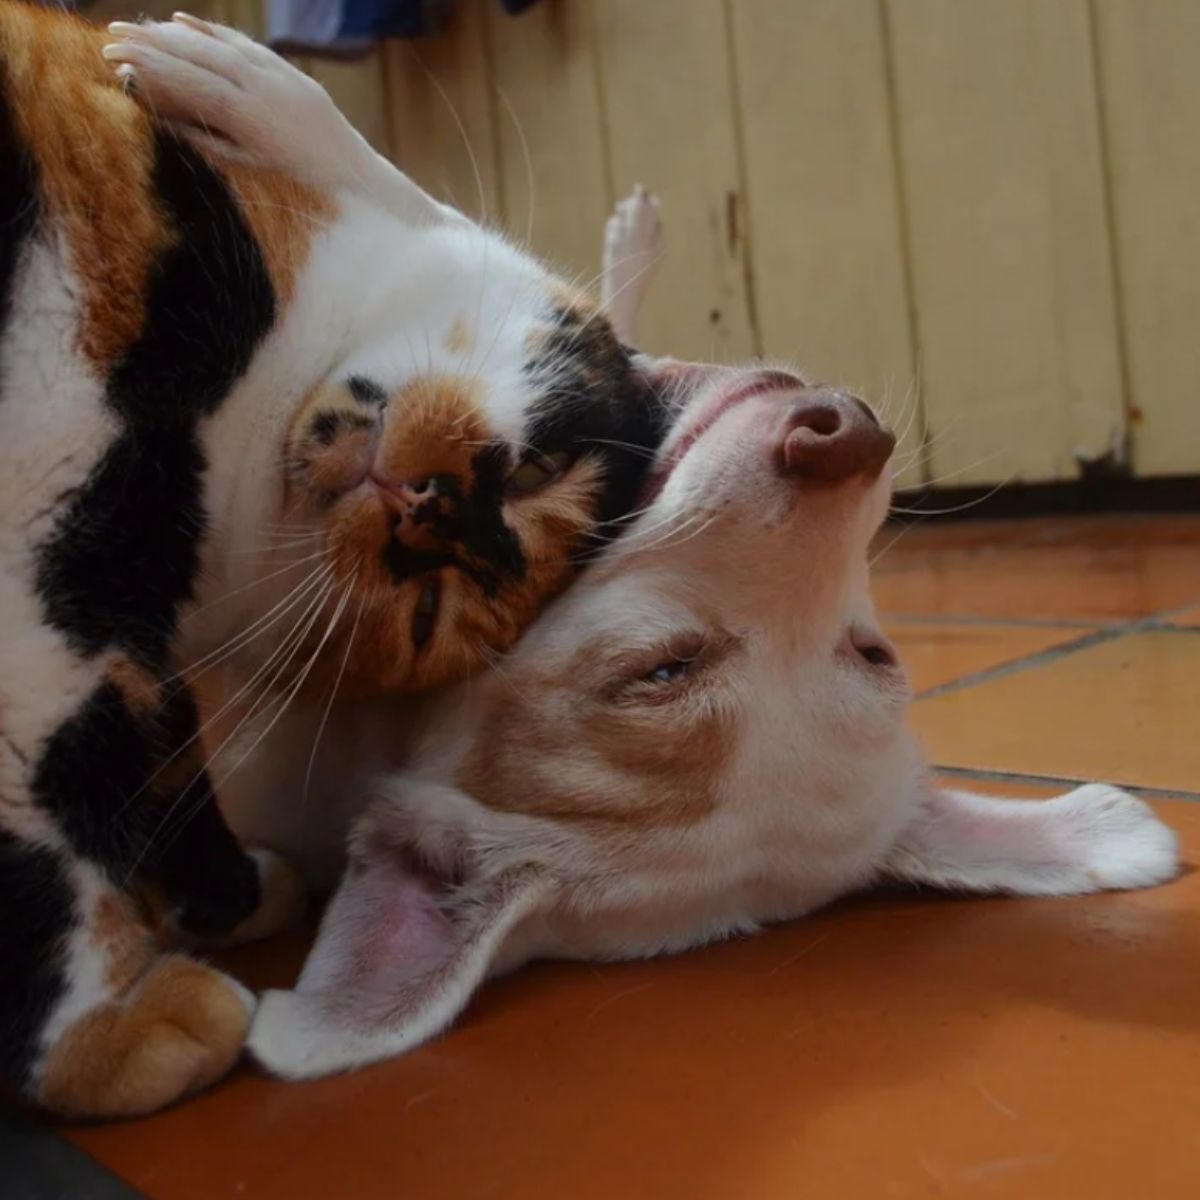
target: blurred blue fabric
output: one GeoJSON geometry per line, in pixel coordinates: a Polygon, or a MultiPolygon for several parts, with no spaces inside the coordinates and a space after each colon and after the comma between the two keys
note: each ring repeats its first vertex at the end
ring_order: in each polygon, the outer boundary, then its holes
{"type": "MultiPolygon", "coordinates": [[[[376,42],[386,38],[412,38],[435,34],[454,0],[266,0],[266,39],[275,48],[297,53],[352,57],[366,53],[376,42]]],[[[498,0],[509,14],[515,14],[531,6],[537,0],[498,0]]]]}

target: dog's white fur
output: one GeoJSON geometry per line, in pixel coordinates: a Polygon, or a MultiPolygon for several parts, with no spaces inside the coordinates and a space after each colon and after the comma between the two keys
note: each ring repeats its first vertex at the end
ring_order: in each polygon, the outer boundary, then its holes
{"type": "MultiPolygon", "coordinates": [[[[1175,838],[1146,805],[1117,789],[1091,784],[1047,802],[996,799],[937,788],[904,724],[909,691],[901,669],[890,663],[868,592],[867,546],[888,509],[889,485],[884,475],[815,487],[778,470],[776,438],[784,397],[764,391],[729,409],[691,446],[653,501],[595,566],[541,617],[495,671],[415,710],[400,702],[341,708],[324,734],[330,753],[311,782],[286,754],[269,755],[263,773],[242,782],[259,793],[240,815],[256,836],[328,870],[337,864],[338,828],[363,795],[374,799],[351,838],[351,861],[296,990],[266,994],[253,1025],[250,1048],[270,1070],[293,1079],[346,1068],[401,1052],[439,1031],[458,1014],[482,979],[538,956],[611,959],[671,952],[803,914],[851,890],[887,877],[967,890],[1042,895],[1149,886],[1173,877],[1178,864],[1175,838]],[[294,796],[309,786],[305,814],[324,814],[317,846],[304,842],[294,796]],[[699,666],[689,667],[682,647],[699,647],[699,666]]],[[[414,186],[346,132],[326,96],[268,56],[237,96],[208,79],[198,91],[165,69],[146,81],[200,121],[218,115],[242,151],[344,188],[359,180],[377,204],[414,204],[414,186]]],[[[679,415],[662,460],[707,406],[755,373],[692,368],[680,370],[679,415]]],[[[317,733],[315,715],[296,714],[283,738],[289,747],[317,733]]],[[[476,236],[456,225],[446,238],[476,236]]]]}

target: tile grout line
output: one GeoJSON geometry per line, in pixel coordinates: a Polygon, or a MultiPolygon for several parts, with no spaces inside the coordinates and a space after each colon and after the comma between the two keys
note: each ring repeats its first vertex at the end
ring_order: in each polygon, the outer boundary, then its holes
{"type": "Polygon", "coordinates": [[[1120,623],[1081,619],[1030,618],[1020,617],[1005,618],[964,614],[950,614],[934,616],[883,611],[879,614],[884,622],[919,627],[935,627],[939,625],[965,625],[1000,629],[1008,627],[1028,628],[1098,630],[1111,628],[1120,623]]]}
{"type": "Polygon", "coordinates": [[[1140,633],[1159,633],[1198,634],[1200,629],[1171,625],[1171,618],[1195,607],[1195,601],[1124,622],[1092,629],[1082,636],[1049,648],[974,672],[921,691],[913,697],[916,702],[936,698],[1029,669],[1040,667],[1098,645],[1140,633]]]}
{"type": "Polygon", "coordinates": [[[1077,652],[1121,638],[1129,631],[1127,626],[1094,630],[1064,643],[964,675],[944,683],[926,689],[914,695],[914,701],[918,702],[936,698],[970,688],[980,684],[1042,666],[1070,656],[1077,652]]]}
{"type": "MultiPolygon", "coordinates": [[[[932,764],[930,769],[939,774],[973,781],[1064,787],[1076,787],[1096,781],[1077,777],[1018,772],[1011,772],[981,768],[972,768],[942,764],[932,764]]],[[[1112,785],[1137,794],[1160,798],[1173,798],[1193,803],[1200,802],[1200,792],[1144,785],[1127,782],[1118,782],[1112,785]]]]}

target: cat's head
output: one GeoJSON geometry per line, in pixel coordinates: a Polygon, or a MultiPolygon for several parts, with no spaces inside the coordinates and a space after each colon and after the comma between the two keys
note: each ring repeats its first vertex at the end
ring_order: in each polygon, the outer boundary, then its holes
{"type": "Polygon", "coordinates": [[[800,913],[866,880],[877,863],[923,778],[917,754],[903,729],[908,683],[877,623],[867,591],[867,547],[887,508],[892,437],[860,401],[780,372],[681,372],[682,408],[645,487],[645,513],[534,625],[498,670],[445,698],[407,771],[390,781],[352,840],[352,861],[296,992],[268,997],[251,1040],[254,1051],[283,1074],[311,1074],[398,1052],[436,1031],[457,1013],[482,978],[536,956],[628,957],[674,950],[800,913]]]}
{"type": "MultiPolygon", "coordinates": [[[[344,685],[417,690],[463,677],[504,651],[633,506],[663,429],[662,411],[652,385],[596,305],[511,244],[465,221],[450,221],[406,239],[401,270],[392,276],[364,274],[356,345],[294,414],[285,444],[287,520],[316,531],[327,572],[326,612],[341,610],[320,656],[325,665],[345,663],[344,685]]],[[[310,643],[326,635],[325,613],[311,628],[310,643]]]]}

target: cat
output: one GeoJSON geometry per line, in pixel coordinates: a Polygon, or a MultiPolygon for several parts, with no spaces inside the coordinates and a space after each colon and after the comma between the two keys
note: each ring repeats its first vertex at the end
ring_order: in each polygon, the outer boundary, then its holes
{"type": "MultiPolygon", "coordinates": [[[[260,711],[281,713],[293,696],[419,692],[472,674],[505,649],[633,507],[664,422],[658,392],[594,304],[522,250],[410,188],[370,193],[371,159],[353,188],[234,161],[175,134],[168,105],[153,115],[105,61],[123,46],[72,15],[15,2],[0,5],[0,848],[0,1070],[26,1099],[67,1116],[110,1117],[151,1111],[213,1081],[238,1057],[254,999],[229,977],[183,952],[190,946],[264,935],[297,911],[302,889],[278,855],[244,849],[223,820],[203,755],[192,682],[216,664],[234,663],[260,711]]],[[[213,63],[226,47],[208,37],[213,63]]]]}

